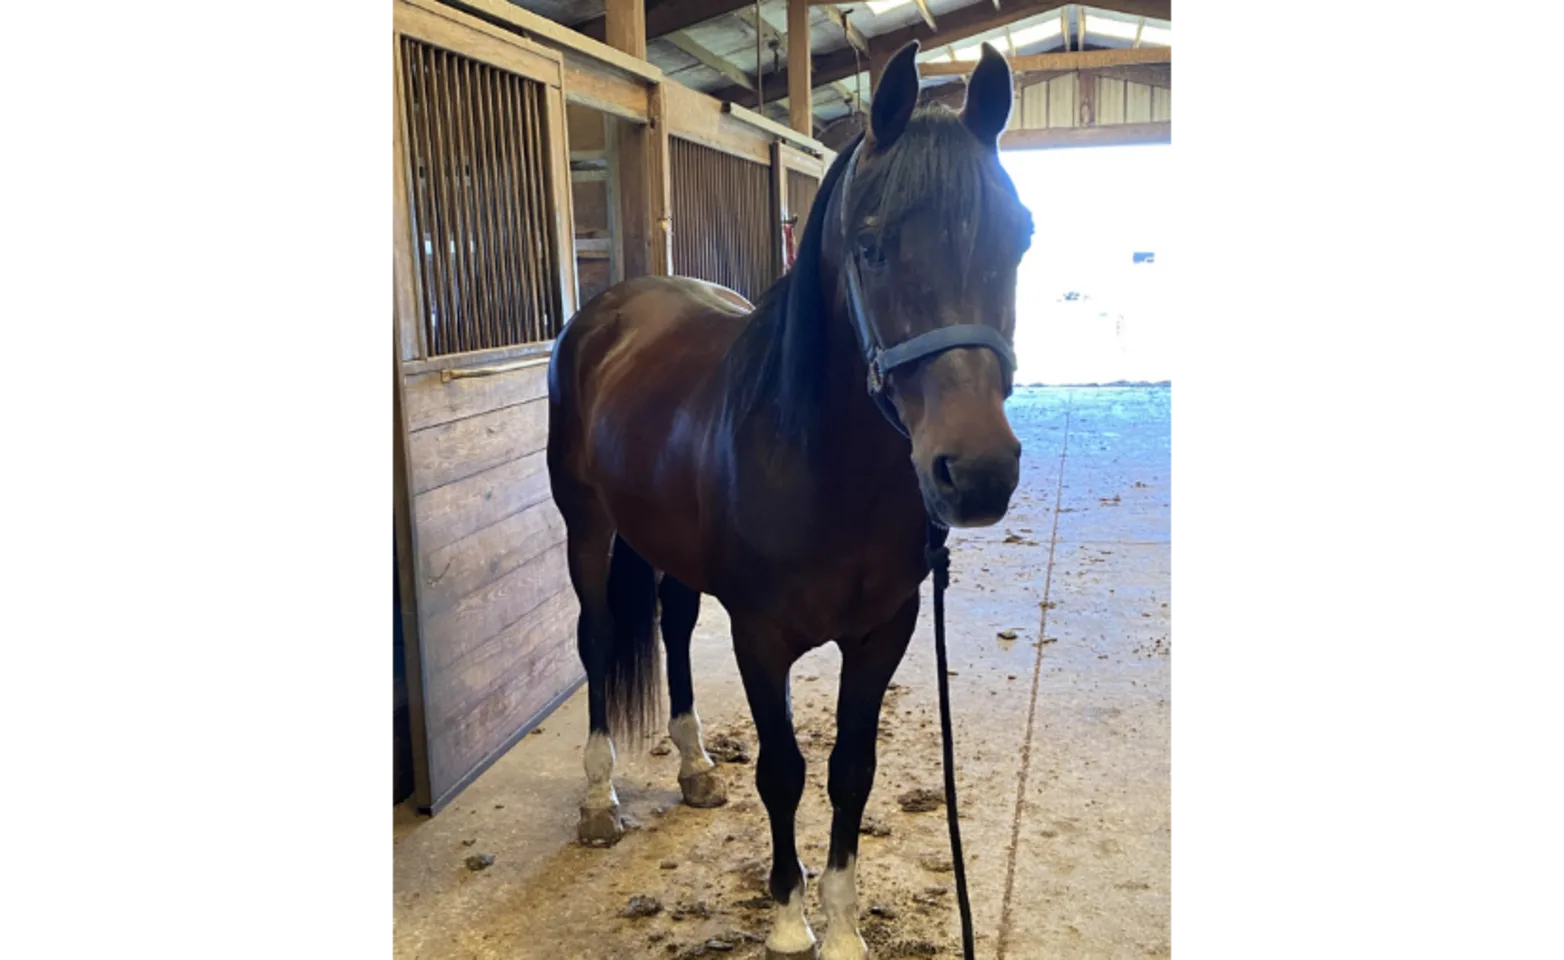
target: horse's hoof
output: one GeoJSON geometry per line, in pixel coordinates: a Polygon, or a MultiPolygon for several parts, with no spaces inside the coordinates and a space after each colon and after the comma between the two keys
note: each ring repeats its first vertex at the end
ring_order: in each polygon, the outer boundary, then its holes
{"type": "Polygon", "coordinates": [[[765,955],[766,960],[819,960],[819,947],[815,945],[804,951],[791,953],[782,953],[768,946],[765,955]]]}
{"type": "Polygon", "coordinates": [[[867,946],[860,935],[853,933],[834,940],[828,933],[820,951],[820,960],[867,960],[869,953],[867,946]]]}
{"type": "Polygon", "coordinates": [[[617,843],[624,835],[624,827],[620,815],[619,808],[616,804],[610,807],[594,809],[585,807],[580,807],[580,818],[578,824],[578,839],[582,845],[594,847],[610,847],[617,843]]]}
{"type": "Polygon", "coordinates": [[[712,808],[721,806],[727,802],[725,782],[717,773],[714,768],[703,772],[680,777],[679,781],[685,804],[695,808],[712,808]]]}

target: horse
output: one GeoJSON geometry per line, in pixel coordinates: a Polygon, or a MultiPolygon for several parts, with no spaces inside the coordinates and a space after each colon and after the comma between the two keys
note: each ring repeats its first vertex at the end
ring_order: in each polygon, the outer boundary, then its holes
{"type": "Polygon", "coordinates": [[[769,818],[772,843],[770,956],[860,960],[869,954],[858,929],[856,866],[860,823],[875,777],[878,721],[884,693],[908,646],[920,612],[920,588],[950,528],[994,525],[1004,516],[1019,479],[1021,448],[1004,411],[1011,389],[1017,269],[1032,237],[1032,219],[998,160],[998,138],[1008,122],[1013,96],[1009,66],[986,44],[959,113],[941,105],[919,107],[915,41],[889,60],[871,103],[868,124],[830,165],[810,212],[793,266],[752,305],[733,291],[688,278],[649,276],[624,281],[594,298],[560,331],[550,360],[548,464],[554,500],[566,524],[569,575],[580,605],[576,642],[587,677],[589,716],[578,839],[589,846],[615,844],[624,830],[613,782],[614,741],[635,742],[658,724],[658,621],[667,658],[668,732],[679,752],[681,796],[693,808],[724,804],[727,789],[706,749],[692,691],[690,643],[703,595],[714,597],[730,614],[734,652],[760,743],[754,780],[769,818]],[[807,920],[794,820],[806,777],[791,718],[789,669],[807,651],[834,640],[843,655],[828,790],[833,809],[827,864],[819,882],[827,929],[820,944],[807,920]]]}

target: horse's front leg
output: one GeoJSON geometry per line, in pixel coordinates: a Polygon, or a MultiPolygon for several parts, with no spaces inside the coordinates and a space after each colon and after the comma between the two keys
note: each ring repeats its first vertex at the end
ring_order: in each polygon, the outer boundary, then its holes
{"type": "Polygon", "coordinates": [[[772,865],[768,889],[777,905],[771,933],[766,942],[768,960],[801,960],[815,957],[815,937],[807,921],[804,906],[806,880],[796,849],[795,816],[805,783],[805,760],[797,744],[790,709],[789,670],[796,657],[782,632],[766,624],[757,624],[735,618],[733,626],[734,650],[760,743],[755,772],[757,788],[768,814],[772,837],[772,865]]]}
{"type": "Polygon", "coordinates": [[[916,593],[892,619],[863,638],[839,641],[843,659],[837,706],[837,734],[829,765],[829,794],[834,808],[827,868],[820,882],[821,897],[828,925],[820,960],[864,960],[869,952],[859,933],[856,863],[862,817],[876,772],[876,741],[883,696],[907,648],[918,617],[919,597],[916,593]]]}

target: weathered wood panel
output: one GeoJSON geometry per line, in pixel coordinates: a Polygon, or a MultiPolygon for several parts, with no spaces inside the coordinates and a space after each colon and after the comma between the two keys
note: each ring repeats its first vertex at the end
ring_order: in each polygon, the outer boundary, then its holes
{"type": "Polygon", "coordinates": [[[545,400],[534,400],[472,415],[411,434],[407,443],[412,492],[417,495],[544,449],[548,431],[548,408],[545,400]]]}
{"type": "Polygon", "coordinates": [[[601,72],[584,60],[567,55],[564,64],[564,90],[567,101],[572,104],[579,104],[623,119],[644,123],[648,116],[648,90],[642,83],[630,78],[601,72]]]}
{"type": "Polygon", "coordinates": [[[1123,80],[1099,76],[1097,80],[1098,93],[1097,97],[1098,123],[1104,125],[1121,124],[1125,122],[1125,84],[1123,80]]]}
{"type": "Polygon", "coordinates": [[[404,401],[409,431],[415,432],[467,416],[547,397],[547,367],[545,362],[516,371],[498,376],[462,378],[442,382],[438,372],[422,373],[405,378],[404,401]]]}
{"type": "Polygon", "coordinates": [[[545,453],[541,451],[519,459],[507,462],[474,475],[420,494],[413,499],[413,516],[417,528],[419,551],[425,556],[468,536],[523,508],[548,499],[550,492],[545,453]]]}
{"type": "Polygon", "coordinates": [[[588,179],[579,172],[573,174],[572,189],[575,213],[575,233],[577,237],[588,237],[607,236],[609,231],[607,171],[592,171],[600,176],[588,179]]]}
{"type": "Polygon", "coordinates": [[[1125,123],[1147,123],[1152,122],[1152,88],[1146,85],[1126,82],[1126,92],[1125,123]]]}
{"type": "Polygon", "coordinates": [[[669,132],[674,136],[762,164],[771,163],[771,144],[774,138],[758,128],[735,119],[723,112],[721,102],[675,83],[666,85],[669,132]]]}
{"type": "MultiPolygon", "coordinates": [[[[431,635],[447,639],[425,658],[425,668],[437,677],[456,669],[469,654],[529,614],[555,595],[569,589],[564,541],[559,540],[512,571],[438,610],[424,612],[425,630],[431,635]]],[[[456,707],[444,706],[441,710],[452,710],[456,707]]]]}
{"type": "Polygon", "coordinates": [[[1072,127],[1076,126],[1076,109],[1077,97],[1076,86],[1077,74],[1071,74],[1051,79],[1048,83],[1048,117],[1047,126],[1051,128],[1072,127]]]}
{"type": "Polygon", "coordinates": [[[573,643],[560,643],[560,637],[571,634],[578,609],[573,592],[558,593],[542,607],[476,650],[460,668],[444,674],[431,691],[430,701],[448,708],[428,721],[432,782],[443,786],[435,801],[437,805],[462,784],[462,780],[508,748],[531,720],[578,686],[582,673],[573,643]]]}
{"type": "Polygon", "coordinates": [[[527,507],[426,556],[424,581],[421,592],[425,613],[430,615],[448,608],[464,597],[479,591],[516,570],[566,538],[563,518],[550,499],[527,507]]]}
{"type": "Polygon", "coordinates": [[[1171,121],[1171,88],[1164,88],[1152,87],[1152,121],[1157,122],[1171,121]]]}

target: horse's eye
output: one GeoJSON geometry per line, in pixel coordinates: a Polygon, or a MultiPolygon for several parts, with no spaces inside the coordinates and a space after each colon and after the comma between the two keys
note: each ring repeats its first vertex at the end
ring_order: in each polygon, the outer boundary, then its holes
{"type": "Polygon", "coordinates": [[[875,268],[883,267],[885,263],[885,254],[877,235],[869,231],[863,231],[858,237],[859,254],[864,263],[875,268]]]}

